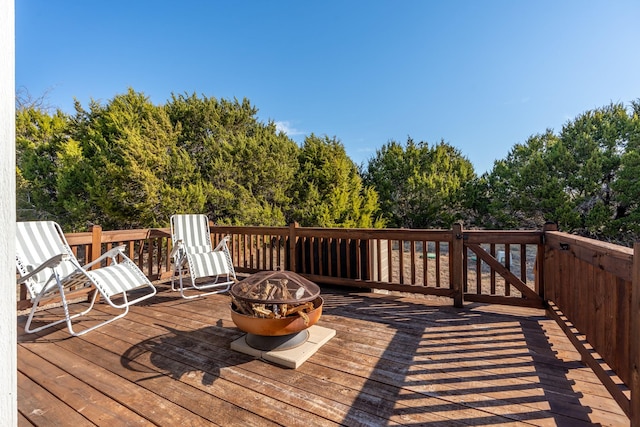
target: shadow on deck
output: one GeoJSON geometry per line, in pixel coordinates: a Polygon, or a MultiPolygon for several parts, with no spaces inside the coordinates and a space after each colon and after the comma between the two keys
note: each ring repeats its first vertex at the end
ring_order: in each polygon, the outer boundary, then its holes
{"type": "Polygon", "coordinates": [[[467,303],[463,309],[452,308],[448,299],[346,292],[323,287],[324,309],[319,325],[335,329],[338,334],[297,370],[285,369],[231,350],[228,345],[242,334],[231,321],[228,295],[215,295],[191,301],[182,300],[174,293],[163,290],[146,304],[133,307],[131,312],[123,319],[79,338],[70,338],[65,328],[40,335],[21,335],[24,319],[19,317],[18,356],[18,404],[20,425],[70,424],[77,425],[298,425],[302,426],[355,425],[377,426],[392,425],[428,426],[435,425],[626,425],[630,422],[593,373],[581,363],[580,356],[554,321],[547,318],[541,310],[467,303]]]}

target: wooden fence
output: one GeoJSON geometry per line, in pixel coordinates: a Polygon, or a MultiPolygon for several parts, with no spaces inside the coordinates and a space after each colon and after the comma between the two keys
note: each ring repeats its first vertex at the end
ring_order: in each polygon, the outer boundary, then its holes
{"type": "Polygon", "coordinates": [[[237,271],[250,273],[268,269],[281,268],[296,272],[319,283],[451,297],[456,306],[462,306],[463,300],[543,307],[541,276],[536,275],[540,262],[538,255],[542,250],[542,231],[464,231],[460,225],[450,230],[305,228],[293,224],[288,227],[250,227],[216,226],[211,228],[216,240],[225,235],[231,236],[230,246],[237,271]]]}
{"type": "MultiPolygon", "coordinates": [[[[449,297],[455,306],[462,307],[465,301],[547,308],[547,313],[559,323],[582,354],[585,361],[597,374],[631,419],[633,427],[640,425],[640,244],[635,250],[558,232],[552,227],[542,230],[517,231],[483,230],[465,230],[459,225],[447,230],[306,228],[293,224],[287,227],[259,227],[211,226],[212,239],[215,244],[224,236],[231,236],[229,245],[236,271],[243,273],[280,269],[294,271],[318,283],[372,289],[384,292],[395,291],[449,297]]],[[[88,263],[115,245],[126,244],[128,254],[152,280],[159,284],[172,276],[170,254],[172,244],[169,229],[153,229],[104,231],[97,225],[90,232],[67,234],[67,239],[81,263],[88,263]]],[[[25,309],[30,303],[22,287],[19,292],[18,309],[25,309]]]]}
{"type": "Polygon", "coordinates": [[[640,282],[640,245],[633,249],[558,232],[551,229],[545,232],[544,284],[549,316],[558,321],[581,354],[585,363],[591,367],[626,413],[635,419],[634,425],[640,425],[640,398],[638,378],[640,330],[639,326],[640,302],[639,288],[640,282]],[[635,409],[631,404],[631,396],[635,397],[635,409]]]}

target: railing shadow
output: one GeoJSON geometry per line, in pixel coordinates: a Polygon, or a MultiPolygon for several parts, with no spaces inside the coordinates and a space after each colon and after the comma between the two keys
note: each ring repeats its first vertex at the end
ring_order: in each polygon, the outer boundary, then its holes
{"type": "MultiPolygon", "coordinates": [[[[462,309],[451,308],[449,300],[442,304],[417,303],[407,298],[332,291],[322,293],[325,301],[322,322],[328,327],[335,326],[339,334],[316,354],[323,361],[313,364],[313,356],[297,373],[291,370],[274,369],[268,364],[250,364],[255,358],[230,350],[229,343],[243,334],[227,320],[218,320],[216,324],[195,329],[173,326],[165,319],[155,325],[160,333],[131,347],[121,355],[121,363],[126,369],[144,371],[140,382],[167,375],[205,389],[220,380],[258,389],[270,386],[258,383],[266,379],[272,385],[281,384],[277,378],[286,378],[297,391],[295,380],[321,385],[323,365],[350,375],[355,371],[366,372],[357,383],[344,383],[353,398],[342,421],[343,425],[362,425],[363,420],[387,420],[382,425],[395,423],[420,426],[493,425],[516,423],[563,425],[597,425],[598,420],[592,419],[592,408],[581,402],[582,395],[574,391],[573,371],[584,367],[578,360],[566,359],[554,347],[545,329],[547,322],[554,322],[543,315],[525,316],[505,307],[501,313],[483,304],[468,304],[462,309]],[[374,330],[379,327],[391,332],[380,333],[379,341],[374,330]],[[259,373],[256,377],[246,375],[246,369],[259,373]],[[371,369],[371,359],[376,361],[371,369]]],[[[312,389],[328,400],[335,400],[335,391],[318,386],[312,389]]]]}
{"type": "MultiPolygon", "coordinates": [[[[390,399],[390,389],[396,391],[392,406],[377,408],[386,419],[408,425],[495,425],[518,422],[547,423],[554,425],[596,425],[590,418],[591,408],[580,403],[582,395],[573,391],[574,381],[567,375],[571,369],[584,367],[579,361],[562,359],[553,348],[542,324],[550,320],[542,315],[534,317],[484,311],[481,304],[466,305],[462,310],[445,306],[433,307],[412,303],[398,297],[373,298],[359,295],[341,295],[335,298],[325,296],[325,312],[327,316],[345,316],[379,323],[395,330],[393,337],[381,354],[375,367],[362,387],[344,423],[349,424],[358,419],[358,410],[374,398],[390,399]]],[[[356,363],[363,355],[354,354],[348,363],[356,363]]]]}

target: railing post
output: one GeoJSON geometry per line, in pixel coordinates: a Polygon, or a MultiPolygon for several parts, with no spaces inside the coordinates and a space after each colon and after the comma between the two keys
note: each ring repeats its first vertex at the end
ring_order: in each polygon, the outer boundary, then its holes
{"type": "Polygon", "coordinates": [[[536,255],[535,274],[535,290],[542,299],[544,304],[546,304],[545,275],[544,268],[545,268],[546,252],[546,232],[558,231],[558,227],[556,223],[552,222],[547,222],[543,225],[541,242],[538,246],[538,251],[536,255]]]}
{"type": "Polygon", "coordinates": [[[289,227],[289,270],[293,272],[297,272],[296,259],[296,254],[297,242],[298,238],[297,236],[296,229],[300,225],[296,222],[292,222],[289,227]]]}
{"type": "Polygon", "coordinates": [[[630,358],[631,378],[630,415],[631,427],[640,427],[640,242],[636,242],[634,245],[632,278],[632,300],[630,320],[631,322],[630,340],[631,346],[631,360],[630,358]]]}
{"type": "MultiPolygon", "coordinates": [[[[92,262],[100,257],[102,253],[101,242],[102,244],[102,227],[99,225],[92,225],[91,230],[92,235],[91,252],[91,259],[88,260],[88,262],[92,262]]],[[[94,265],[91,269],[94,269],[99,267],[98,265],[94,265]]]]}
{"type": "Polygon", "coordinates": [[[464,276],[463,263],[464,253],[463,228],[461,223],[457,223],[453,225],[452,232],[452,241],[450,253],[451,285],[454,292],[454,307],[460,308],[463,307],[463,280],[464,276]]]}

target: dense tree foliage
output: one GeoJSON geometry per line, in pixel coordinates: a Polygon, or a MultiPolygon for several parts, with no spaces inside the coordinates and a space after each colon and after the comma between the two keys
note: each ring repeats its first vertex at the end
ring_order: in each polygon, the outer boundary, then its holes
{"type": "Polygon", "coordinates": [[[408,140],[404,145],[390,140],[360,169],[352,162],[339,139],[309,135],[301,146],[279,131],[273,122],[263,123],[257,119],[257,109],[247,100],[226,100],[193,95],[174,95],[163,105],[153,105],[146,96],[131,89],[102,104],[92,101],[85,110],[77,101],[75,115],[52,112],[45,102],[20,92],[17,97],[16,120],[16,171],[18,220],[55,218],[68,231],[81,231],[94,222],[109,228],[165,227],[174,212],[203,212],[216,222],[241,225],[283,225],[295,221],[305,226],[340,227],[399,227],[418,228],[449,227],[454,221],[463,220],[467,226],[490,228],[538,228],[548,221],[556,222],[561,230],[629,245],[640,237],[640,100],[629,105],[613,104],[586,112],[567,122],[558,134],[549,129],[513,146],[506,158],[496,160],[491,171],[477,178],[470,161],[457,149],[443,141],[435,145],[408,140]]]}
{"type": "Polygon", "coordinates": [[[463,189],[476,177],[472,165],[456,148],[443,142],[430,147],[426,142],[415,143],[410,137],[404,146],[394,141],[390,141],[382,147],[370,161],[364,175],[365,183],[371,186],[378,192],[383,216],[388,219],[390,225],[396,227],[419,228],[448,227],[455,221],[462,218],[463,189]]]}
{"type": "Polygon", "coordinates": [[[116,96],[106,107],[93,103],[89,112],[77,111],[87,123],[81,124],[87,134],[82,140],[83,153],[89,172],[90,200],[102,215],[98,219],[105,227],[112,228],[116,227],[133,228],[146,226],[155,227],[166,224],[169,216],[184,205],[187,209],[201,210],[204,202],[201,182],[190,172],[189,159],[176,144],[178,134],[164,110],[151,104],[145,96],[130,90],[127,94],[116,96]]]}
{"type": "Polygon", "coordinates": [[[274,122],[262,123],[256,119],[257,109],[246,100],[240,102],[188,95],[175,95],[164,105],[153,105],[145,95],[131,90],[116,96],[104,105],[92,101],[87,110],[76,102],[76,114],[70,117],[58,112],[52,115],[33,104],[17,109],[17,164],[19,219],[54,218],[68,230],[82,230],[92,223],[98,223],[107,229],[166,226],[172,213],[189,212],[205,212],[216,222],[243,225],[285,225],[293,220],[308,225],[363,227],[381,226],[374,218],[378,209],[376,191],[363,188],[357,169],[338,141],[310,137],[302,148],[284,134],[277,131],[274,122]],[[327,180],[316,180],[323,173],[327,180]],[[300,206],[313,207],[308,211],[300,206]]]}
{"type": "Polygon", "coordinates": [[[296,185],[296,208],[293,216],[304,226],[341,227],[363,228],[378,227],[383,225],[381,219],[375,217],[378,210],[378,195],[371,187],[364,187],[356,166],[348,156],[342,144],[336,138],[331,139],[327,137],[322,138],[312,135],[306,138],[299,155],[300,170],[296,185]]]}
{"type": "Polygon", "coordinates": [[[535,228],[539,227],[547,221],[552,221],[564,223],[572,221],[572,211],[566,211],[569,196],[564,190],[567,175],[563,164],[571,161],[571,156],[562,143],[551,131],[547,129],[546,133],[530,137],[525,144],[516,144],[504,160],[496,161],[490,174],[483,177],[476,184],[482,187],[481,196],[476,202],[476,206],[481,206],[483,225],[493,228],[512,228],[516,227],[535,228]]]}
{"type": "Polygon", "coordinates": [[[52,215],[56,216],[62,213],[58,205],[57,182],[60,165],[59,153],[63,151],[68,139],[69,119],[60,112],[50,115],[40,108],[25,108],[17,111],[16,122],[17,197],[18,218],[37,219],[52,215]]]}
{"type": "Polygon", "coordinates": [[[219,222],[238,224],[284,225],[289,219],[292,188],[298,168],[298,145],[284,134],[277,132],[274,123],[263,124],[256,119],[257,109],[251,106],[248,100],[233,102],[204,97],[174,95],[166,107],[172,122],[181,129],[177,145],[187,153],[203,182],[207,182],[205,210],[211,213],[211,218],[219,222]]]}
{"type": "Polygon", "coordinates": [[[630,112],[621,104],[613,104],[582,114],[575,119],[566,123],[557,136],[550,130],[543,134],[532,136],[523,144],[516,144],[505,159],[496,161],[491,172],[477,181],[475,206],[486,205],[486,209],[476,209],[478,224],[491,227],[539,227],[546,221],[556,222],[562,230],[601,239],[628,242],[637,237],[637,219],[633,218],[637,214],[638,178],[638,136],[640,132],[640,120],[638,116],[638,103],[632,103],[633,108],[630,112]]]}

